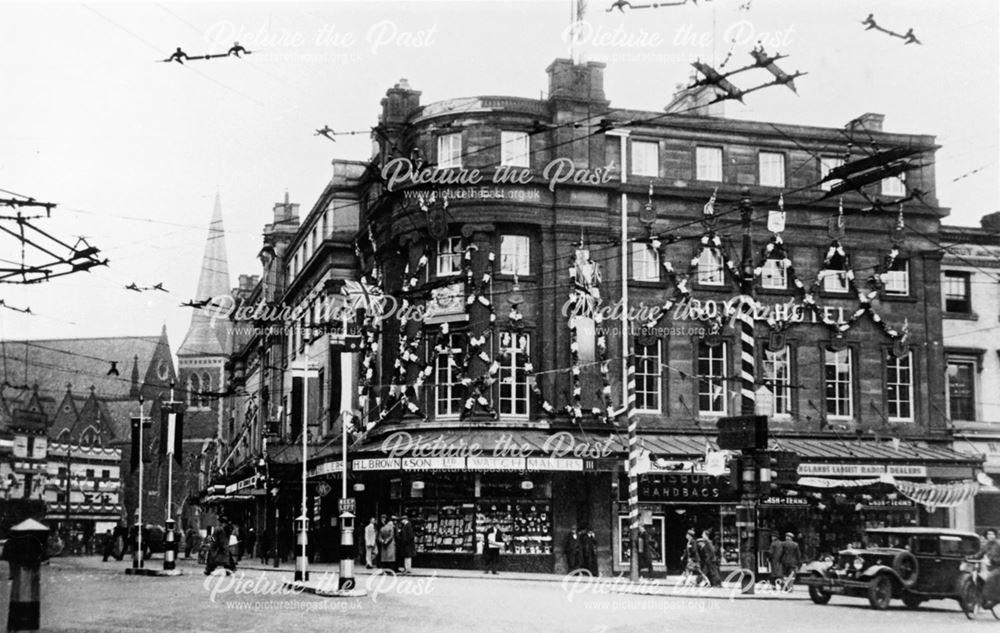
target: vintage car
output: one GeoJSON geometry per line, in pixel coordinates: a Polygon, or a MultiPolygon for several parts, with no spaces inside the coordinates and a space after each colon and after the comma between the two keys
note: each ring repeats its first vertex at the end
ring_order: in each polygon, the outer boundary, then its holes
{"type": "Polygon", "coordinates": [[[840,550],[836,561],[817,562],[805,565],[796,580],[808,586],[810,598],[817,604],[826,604],[836,594],[867,598],[874,609],[886,609],[893,598],[899,598],[908,608],[916,608],[925,600],[954,598],[962,603],[963,561],[980,550],[980,539],[975,533],[939,528],[902,527],[866,530],[866,548],[840,550]]]}

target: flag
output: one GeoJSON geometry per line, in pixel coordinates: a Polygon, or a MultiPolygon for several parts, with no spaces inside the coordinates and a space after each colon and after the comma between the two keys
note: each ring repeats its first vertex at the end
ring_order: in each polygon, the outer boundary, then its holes
{"type": "Polygon", "coordinates": [[[161,409],[160,442],[160,455],[172,455],[178,464],[182,463],[183,410],[183,405],[179,403],[165,403],[161,409]]]}
{"type": "Polygon", "coordinates": [[[148,417],[130,417],[131,439],[131,449],[130,462],[131,472],[137,470],[139,466],[140,450],[142,451],[142,458],[144,463],[149,461],[149,457],[145,452],[145,447],[149,442],[143,442],[140,448],[140,421],[146,429],[150,426],[148,417]]]}

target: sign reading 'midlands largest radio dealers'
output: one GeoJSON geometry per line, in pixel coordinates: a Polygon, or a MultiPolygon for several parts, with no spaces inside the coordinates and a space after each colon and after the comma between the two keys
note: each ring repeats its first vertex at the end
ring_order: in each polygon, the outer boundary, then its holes
{"type": "MultiPolygon", "coordinates": [[[[476,168],[452,167],[433,167],[419,168],[408,158],[399,157],[388,161],[381,170],[381,175],[389,192],[406,185],[467,186],[486,184],[526,185],[535,182],[535,175],[530,167],[517,167],[506,165],[497,166],[489,178],[476,168]]],[[[549,191],[554,191],[556,186],[562,184],[585,184],[594,185],[612,182],[612,164],[597,168],[577,168],[571,159],[564,157],[552,160],[542,169],[541,177],[548,185],[549,191]]]]}

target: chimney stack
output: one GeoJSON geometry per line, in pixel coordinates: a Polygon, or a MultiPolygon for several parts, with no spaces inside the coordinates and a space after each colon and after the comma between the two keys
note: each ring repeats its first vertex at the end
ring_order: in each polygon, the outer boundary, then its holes
{"type": "Polygon", "coordinates": [[[694,116],[725,117],[725,101],[712,102],[715,98],[725,92],[717,87],[708,85],[704,86],[687,87],[698,78],[692,73],[689,85],[679,84],[675,86],[676,91],[672,99],[665,108],[665,112],[675,114],[685,114],[694,116]]]}
{"type": "Polygon", "coordinates": [[[873,131],[882,132],[885,115],[883,114],[869,112],[861,115],[855,119],[849,122],[847,128],[856,125],[867,131],[873,131]]]}
{"type": "Polygon", "coordinates": [[[560,58],[553,61],[546,70],[549,77],[549,98],[555,98],[572,99],[580,101],[600,102],[607,104],[604,91],[603,76],[606,64],[599,62],[588,62],[584,64],[574,64],[571,59],[560,58]]]}
{"type": "Polygon", "coordinates": [[[406,121],[414,111],[420,108],[420,91],[412,90],[407,79],[403,78],[391,88],[386,91],[386,97],[381,100],[382,110],[380,121],[383,125],[392,127],[400,125],[406,121]]]}

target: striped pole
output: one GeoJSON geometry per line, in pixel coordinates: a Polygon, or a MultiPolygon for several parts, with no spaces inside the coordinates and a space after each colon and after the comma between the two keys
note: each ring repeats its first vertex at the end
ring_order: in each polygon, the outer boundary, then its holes
{"type": "Polygon", "coordinates": [[[756,310],[756,303],[752,296],[746,295],[740,295],[740,309],[738,315],[740,327],[741,359],[740,374],[741,396],[741,414],[746,415],[753,415],[755,411],[755,350],[754,327],[754,314],[756,310]]]}
{"type": "MultiPolygon", "coordinates": [[[[637,432],[638,421],[636,415],[636,388],[634,358],[629,353],[627,372],[627,416],[628,424],[627,429],[629,449],[628,460],[628,496],[630,535],[630,580],[635,583],[639,578],[638,544],[640,524],[639,511],[638,463],[640,454],[639,440],[637,432]]],[[[627,333],[625,340],[627,346],[627,333]]]]}
{"type": "MultiPolygon", "coordinates": [[[[754,316],[756,309],[756,303],[754,297],[754,275],[752,235],[751,231],[753,208],[749,195],[749,188],[743,186],[739,206],[743,231],[740,288],[741,293],[739,314],[741,359],[740,372],[741,398],[741,414],[746,415],[755,415],[755,355],[754,316]]],[[[743,502],[747,509],[746,542],[747,548],[743,556],[742,566],[749,570],[754,581],[758,571],[757,520],[756,511],[758,500],[758,484],[755,477],[750,486],[750,490],[745,490],[743,502]]],[[[743,450],[744,459],[756,465],[756,452],[743,450]]],[[[755,594],[755,582],[749,582],[742,588],[742,593],[755,594]]]]}
{"type": "Polygon", "coordinates": [[[308,539],[307,532],[307,524],[308,520],[305,515],[305,509],[303,506],[303,515],[296,519],[298,531],[296,554],[296,560],[294,578],[294,582],[305,582],[309,580],[307,552],[308,539]]]}
{"type": "Polygon", "coordinates": [[[165,523],[166,534],[165,535],[164,558],[163,571],[170,571],[175,570],[176,566],[175,561],[176,552],[175,531],[175,522],[172,518],[168,518],[165,523]]]}

